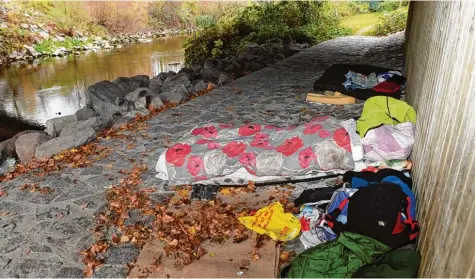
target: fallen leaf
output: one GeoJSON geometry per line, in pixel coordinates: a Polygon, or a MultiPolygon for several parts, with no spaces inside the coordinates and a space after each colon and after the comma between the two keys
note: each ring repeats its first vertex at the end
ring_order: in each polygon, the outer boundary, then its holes
{"type": "Polygon", "coordinates": [[[248,189],[254,192],[256,188],[255,183],[254,181],[248,181],[248,184],[247,189],[248,189]]]}
{"type": "Polygon", "coordinates": [[[92,276],[94,272],[92,267],[90,266],[86,266],[84,270],[83,269],[83,273],[84,277],[87,277],[88,278],[92,276]]]}
{"type": "Polygon", "coordinates": [[[126,235],[122,235],[120,239],[121,240],[119,241],[124,243],[125,242],[129,242],[130,238],[126,235]]]}
{"type": "Polygon", "coordinates": [[[231,194],[231,190],[228,188],[223,188],[218,192],[222,195],[229,195],[231,194]]]}
{"type": "Polygon", "coordinates": [[[281,251],[280,256],[280,260],[284,261],[288,260],[289,256],[289,252],[287,251],[281,251]]]}
{"type": "Polygon", "coordinates": [[[185,189],[181,189],[183,190],[180,190],[177,192],[179,196],[183,197],[184,198],[188,198],[189,196],[189,191],[185,189]]]}

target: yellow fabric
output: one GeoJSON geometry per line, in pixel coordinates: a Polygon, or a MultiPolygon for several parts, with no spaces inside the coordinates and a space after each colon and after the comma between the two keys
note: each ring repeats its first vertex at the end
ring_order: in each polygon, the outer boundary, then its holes
{"type": "Polygon", "coordinates": [[[335,92],[335,94],[333,95],[325,95],[312,93],[308,93],[306,100],[306,101],[311,102],[316,102],[326,104],[334,104],[338,105],[353,104],[355,103],[355,98],[353,97],[344,95],[339,92],[335,92]]]}
{"type": "Polygon", "coordinates": [[[284,209],[281,203],[277,202],[260,209],[252,216],[246,216],[238,218],[241,223],[248,228],[260,234],[266,234],[276,241],[285,241],[293,239],[300,234],[301,224],[299,220],[290,213],[284,213],[284,209]]]}
{"type": "Polygon", "coordinates": [[[416,123],[416,113],[414,109],[404,101],[399,100],[391,97],[381,96],[377,96],[366,99],[361,117],[356,122],[356,127],[359,134],[363,139],[368,130],[385,124],[390,125],[394,125],[405,122],[410,122],[414,124],[416,123]]]}

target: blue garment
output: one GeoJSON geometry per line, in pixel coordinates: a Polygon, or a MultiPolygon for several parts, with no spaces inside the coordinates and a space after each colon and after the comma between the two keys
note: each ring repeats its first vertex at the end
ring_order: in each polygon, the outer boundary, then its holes
{"type": "Polygon", "coordinates": [[[364,89],[369,89],[374,87],[379,83],[378,80],[377,75],[374,73],[369,74],[368,76],[350,71],[344,76],[346,77],[346,81],[342,83],[347,90],[364,89]]]}

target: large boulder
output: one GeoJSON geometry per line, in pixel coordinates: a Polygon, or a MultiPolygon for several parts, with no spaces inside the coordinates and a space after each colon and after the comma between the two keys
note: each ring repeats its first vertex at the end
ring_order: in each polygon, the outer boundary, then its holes
{"type": "Polygon", "coordinates": [[[155,95],[151,94],[153,95],[148,95],[146,96],[147,106],[149,108],[156,109],[161,107],[165,105],[164,104],[160,96],[161,95],[155,95]]]}
{"type": "Polygon", "coordinates": [[[186,67],[179,70],[180,71],[176,74],[178,75],[185,74],[188,78],[189,80],[193,80],[195,76],[195,74],[193,70],[189,68],[186,68],[186,67]]]}
{"type": "Polygon", "coordinates": [[[86,120],[90,118],[98,116],[98,114],[91,108],[87,107],[83,107],[75,113],[76,119],[79,121],[86,120]]]}
{"type": "Polygon", "coordinates": [[[150,79],[149,87],[152,92],[156,94],[160,93],[162,89],[163,81],[161,76],[157,76],[150,79]]]}
{"type": "Polygon", "coordinates": [[[224,85],[229,83],[233,81],[234,80],[233,77],[225,73],[221,73],[221,74],[218,80],[218,85],[224,85]]]}
{"type": "Polygon", "coordinates": [[[207,89],[207,84],[202,80],[196,80],[198,81],[194,81],[193,90],[195,92],[199,92],[204,90],[207,89]]]}
{"type": "Polygon", "coordinates": [[[220,62],[216,59],[212,58],[209,58],[205,60],[203,67],[204,69],[208,69],[217,68],[219,63],[220,62]]]}
{"type": "Polygon", "coordinates": [[[153,94],[152,93],[150,89],[145,87],[140,87],[142,88],[137,88],[137,89],[127,94],[125,98],[127,100],[131,102],[135,102],[138,99],[147,95],[153,94]]]}
{"type": "Polygon", "coordinates": [[[257,44],[253,43],[254,44],[250,44],[246,45],[244,49],[244,53],[246,53],[250,55],[257,56],[263,56],[265,52],[264,48],[257,44]]]}
{"type": "MultiPolygon", "coordinates": [[[[113,81],[113,83],[118,85],[121,88],[127,93],[131,92],[140,87],[144,87],[142,85],[142,81],[138,79],[125,77],[120,77],[113,81]]],[[[147,86],[148,88],[148,83],[147,86]]]]}
{"type": "Polygon", "coordinates": [[[163,72],[159,73],[158,77],[164,81],[169,77],[172,77],[176,75],[177,74],[173,71],[168,71],[170,72],[163,72]]]}
{"type": "Polygon", "coordinates": [[[135,80],[139,82],[140,82],[140,87],[149,87],[149,84],[150,80],[149,76],[145,75],[138,75],[131,78],[131,79],[135,80]]]}
{"type": "Polygon", "coordinates": [[[17,157],[16,150],[16,146],[15,144],[17,139],[21,136],[30,133],[34,132],[38,132],[39,131],[31,130],[26,130],[18,133],[14,136],[11,138],[4,141],[0,142],[0,163],[4,162],[6,159],[11,158],[15,158],[17,157]]]}
{"type": "Polygon", "coordinates": [[[47,120],[46,125],[46,133],[52,137],[55,137],[59,135],[62,129],[68,125],[77,121],[76,115],[67,115],[69,116],[64,116],[51,119],[47,120]]]}
{"type": "Polygon", "coordinates": [[[78,121],[67,126],[63,128],[63,129],[60,134],[61,137],[66,136],[73,134],[76,134],[81,133],[82,130],[91,129],[92,129],[96,132],[98,132],[111,127],[113,123],[112,117],[108,116],[104,116],[102,117],[94,117],[87,119],[89,120],[78,121]]]}
{"type": "Polygon", "coordinates": [[[191,65],[190,68],[193,71],[194,75],[195,76],[196,76],[200,75],[200,71],[201,72],[203,68],[200,64],[196,63],[195,63],[191,65]]]}
{"type": "Polygon", "coordinates": [[[52,137],[47,134],[43,132],[31,132],[18,137],[15,143],[16,154],[20,161],[24,164],[28,164],[32,159],[35,155],[35,151],[36,147],[52,139],[52,137]]]}
{"type": "Polygon", "coordinates": [[[186,88],[189,93],[193,90],[193,87],[190,80],[186,74],[181,74],[179,75],[174,75],[176,76],[166,78],[162,86],[162,92],[164,92],[174,88],[178,86],[178,85],[182,85],[186,88]]]}
{"type": "Polygon", "coordinates": [[[89,127],[88,128],[77,130],[72,134],[67,135],[54,138],[38,146],[35,151],[35,157],[38,158],[49,157],[62,151],[65,150],[81,146],[94,139],[96,134],[95,130],[89,127]]]}
{"type": "Polygon", "coordinates": [[[182,84],[178,84],[174,87],[170,88],[163,92],[159,95],[161,98],[163,102],[169,102],[167,103],[177,104],[188,99],[191,95],[191,91],[190,91],[182,84]]]}
{"type": "Polygon", "coordinates": [[[128,92],[125,91],[120,87],[116,84],[108,81],[102,81],[88,87],[87,94],[88,101],[88,105],[92,107],[99,115],[113,115],[117,113],[122,115],[126,113],[131,106],[129,102],[125,98],[128,92]]]}
{"type": "Polygon", "coordinates": [[[32,47],[27,45],[24,45],[22,46],[26,49],[28,54],[35,58],[41,55],[40,53],[35,50],[36,49],[32,47]]]}
{"type": "Polygon", "coordinates": [[[219,79],[221,74],[223,72],[215,68],[206,68],[208,69],[204,69],[201,73],[202,79],[206,82],[210,82],[217,83],[218,79],[219,79]]]}

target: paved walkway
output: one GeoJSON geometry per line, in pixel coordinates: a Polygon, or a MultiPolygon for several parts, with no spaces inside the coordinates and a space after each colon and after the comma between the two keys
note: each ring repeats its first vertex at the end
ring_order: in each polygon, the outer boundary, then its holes
{"type": "MultiPolygon", "coordinates": [[[[149,169],[143,174],[143,187],[158,187],[157,200],[167,191],[166,183],[155,178],[155,163],[165,143],[176,140],[196,125],[211,122],[236,123],[253,122],[274,125],[295,125],[307,121],[316,116],[329,114],[341,119],[359,116],[363,103],[347,106],[323,106],[305,103],[305,96],[311,89],[313,83],[326,68],[335,63],[364,63],[403,69],[403,33],[384,38],[358,37],[347,37],[325,42],[299,53],[272,66],[247,76],[178,107],[166,111],[148,121],[150,139],[137,134],[132,149],[129,142],[119,139],[100,141],[102,145],[113,147],[114,151],[110,156],[86,168],[70,168],[42,177],[24,175],[0,185],[9,195],[0,198],[0,277],[81,277],[83,267],[78,252],[92,244],[92,233],[87,230],[95,224],[95,215],[104,209],[106,187],[117,183],[124,176],[118,172],[122,169],[132,169],[131,159],[147,165],[149,169]],[[55,189],[51,194],[42,194],[19,190],[18,187],[26,183],[37,183],[41,186],[55,189]]],[[[124,277],[127,271],[125,264],[134,260],[140,251],[134,245],[120,245],[107,250],[105,266],[97,269],[94,277],[124,277]]]]}

